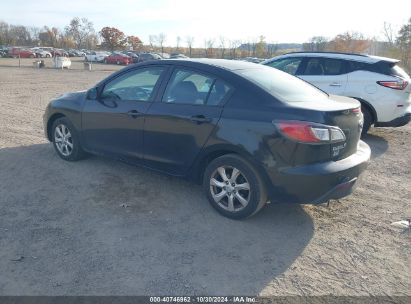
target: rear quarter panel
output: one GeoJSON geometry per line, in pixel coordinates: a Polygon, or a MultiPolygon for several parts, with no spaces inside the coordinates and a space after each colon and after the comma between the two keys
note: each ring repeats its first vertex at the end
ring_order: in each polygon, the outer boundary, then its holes
{"type": "Polygon", "coordinates": [[[395,81],[399,78],[387,75],[365,71],[356,71],[348,74],[348,81],[344,95],[365,100],[367,102],[374,108],[377,115],[377,121],[382,122],[388,122],[402,115],[405,107],[398,107],[399,104],[406,104],[410,102],[410,94],[403,90],[396,90],[384,87],[377,84],[377,81],[395,81]]]}

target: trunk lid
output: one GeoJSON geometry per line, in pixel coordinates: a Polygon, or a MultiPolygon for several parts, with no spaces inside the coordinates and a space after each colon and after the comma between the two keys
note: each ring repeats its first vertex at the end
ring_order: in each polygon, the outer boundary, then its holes
{"type": "Polygon", "coordinates": [[[302,153],[301,157],[305,162],[309,157],[306,150],[317,150],[316,157],[312,156],[309,162],[313,162],[332,160],[338,160],[343,159],[355,153],[361,136],[363,121],[363,116],[360,110],[361,106],[360,102],[355,99],[347,97],[334,95],[329,95],[328,98],[316,101],[310,101],[288,104],[305,111],[306,110],[311,113],[316,113],[316,115],[310,114],[305,114],[302,112],[300,120],[306,120],[307,115],[313,117],[318,117],[313,121],[308,119],[314,123],[317,123],[331,127],[337,127],[341,129],[345,136],[345,140],[329,143],[324,143],[320,145],[309,145],[302,143],[300,148],[302,153]],[[330,152],[324,154],[324,149],[326,149],[330,152]]]}

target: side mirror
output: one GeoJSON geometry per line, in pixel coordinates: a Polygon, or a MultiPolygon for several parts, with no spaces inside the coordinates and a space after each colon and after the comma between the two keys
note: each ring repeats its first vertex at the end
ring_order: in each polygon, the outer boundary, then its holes
{"type": "Polygon", "coordinates": [[[87,99],[92,100],[96,100],[98,96],[98,91],[97,87],[95,87],[88,90],[87,95],[87,99]]]}

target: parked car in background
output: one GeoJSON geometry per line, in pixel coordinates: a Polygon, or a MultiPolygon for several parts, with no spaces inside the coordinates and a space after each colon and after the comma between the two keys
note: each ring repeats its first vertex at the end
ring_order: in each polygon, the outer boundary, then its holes
{"type": "Polygon", "coordinates": [[[378,127],[399,127],[411,122],[411,82],[410,77],[403,69],[398,66],[399,60],[395,59],[367,55],[325,52],[300,52],[282,55],[263,62],[264,65],[270,66],[296,76],[316,86],[326,92],[332,94],[353,97],[361,102],[364,121],[363,134],[367,133],[371,125],[378,127]]]}
{"type": "Polygon", "coordinates": [[[68,51],[67,53],[66,51],[62,49],[58,49],[54,48],[50,51],[53,57],[59,56],[57,57],[69,57],[68,51]]]}
{"type": "Polygon", "coordinates": [[[104,63],[115,64],[120,65],[127,65],[133,63],[132,58],[129,56],[122,53],[119,53],[115,52],[104,58],[104,63]]]}
{"type": "Polygon", "coordinates": [[[135,52],[129,51],[125,51],[122,53],[130,57],[131,57],[133,63],[137,63],[138,61],[138,57],[139,57],[135,52]]]}
{"type": "Polygon", "coordinates": [[[105,58],[109,56],[110,54],[106,52],[97,52],[93,51],[85,55],[85,61],[88,62],[103,62],[105,58]]]}
{"type": "Polygon", "coordinates": [[[32,51],[28,49],[16,47],[12,47],[9,51],[9,56],[15,58],[35,58],[36,56],[36,54],[32,51]]]}
{"type": "Polygon", "coordinates": [[[157,60],[161,60],[162,58],[161,56],[155,53],[140,53],[139,55],[138,62],[143,62],[157,60]]]}
{"type": "Polygon", "coordinates": [[[86,152],[104,155],[173,175],[185,177],[202,183],[205,193],[213,207],[224,216],[240,219],[253,215],[269,201],[273,203],[321,203],[331,199],[338,199],[351,193],[359,175],[365,169],[371,153],[369,146],[360,140],[362,117],[359,102],[351,98],[329,95],[302,80],[275,69],[260,65],[238,61],[209,59],[195,60],[174,60],[152,61],[127,67],[111,75],[86,92],[68,93],[51,101],[44,114],[44,128],[47,138],[52,142],[57,153],[63,160],[72,161],[81,159],[86,152]]]}
{"type": "Polygon", "coordinates": [[[189,58],[189,57],[183,54],[177,53],[173,53],[170,55],[170,59],[185,59],[189,58]]]}
{"type": "Polygon", "coordinates": [[[52,57],[52,54],[48,51],[44,50],[40,48],[32,48],[31,51],[33,51],[36,55],[37,58],[48,58],[52,57]]]}

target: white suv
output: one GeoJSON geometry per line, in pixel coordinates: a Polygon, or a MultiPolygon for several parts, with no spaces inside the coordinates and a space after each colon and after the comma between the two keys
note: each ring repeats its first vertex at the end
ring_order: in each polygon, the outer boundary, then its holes
{"type": "Polygon", "coordinates": [[[399,60],[375,56],[326,52],[297,52],[283,55],[262,62],[262,64],[276,68],[296,76],[308,82],[330,94],[352,97],[361,102],[364,118],[363,135],[367,132],[372,124],[376,127],[398,127],[407,124],[411,119],[411,81],[409,75],[397,65],[399,60]]]}

